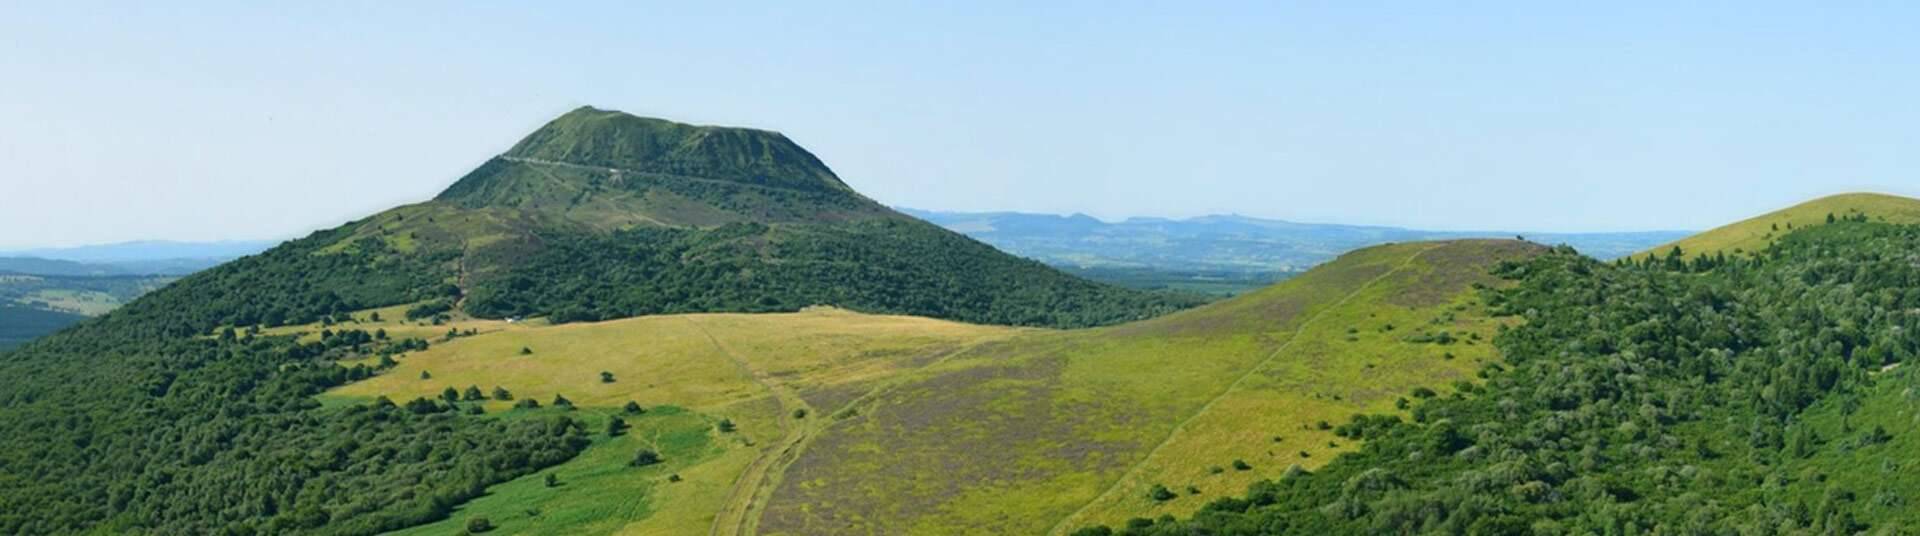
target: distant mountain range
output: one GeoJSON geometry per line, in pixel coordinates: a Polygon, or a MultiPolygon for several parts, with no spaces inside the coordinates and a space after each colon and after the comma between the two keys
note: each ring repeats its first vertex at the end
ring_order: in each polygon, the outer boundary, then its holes
{"type": "Polygon", "coordinates": [[[1012,212],[950,212],[897,208],[903,212],[965,234],[1015,254],[1059,266],[1086,268],[1149,268],[1180,271],[1297,272],[1328,261],[1345,252],[1372,245],[1399,242],[1471,238],[1510,238],[1521,236],[1530,241],[1551,245],[1566,244],[1599,259],[1615,259],[1690,235],[1688,231],[1658,231],[1607,233],[1538,233],[1503,231],[1435,231],[1376,226],[1302,223],[1229,215],[1213,215],[1183,219],[1136,217],[1112,223],[1081,214],[1067,216],[1012,212]]]}
{"type": "Polygon", "coordinates": [[[186,275],[238,257],[257,253],[275,245],[275,241],[225,241],[203,242],[161,241],[133,241],[120,243],[59,248],[42,248],[0,251],[0,272],[35,275],[64,276],[186,275]]]}

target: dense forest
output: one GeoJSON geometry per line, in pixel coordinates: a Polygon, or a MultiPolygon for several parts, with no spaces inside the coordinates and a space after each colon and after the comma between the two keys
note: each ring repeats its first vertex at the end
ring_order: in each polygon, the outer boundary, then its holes
{"type": "Polygon", "coordinates": [[[1658,259],[1601,263],[1566,250],[1500,269],[1517,286],[1490,295],[1495,311],[1524,321],[1496,338],[1506,360],[1485,370],[1485,383],[1461,385],[1462,393],[1413,405],[1409,416],[1360,416],[1335,431],[1366,446],[1314,472],[1293,470],[1281,480],[1255,485],[1244,498],[1216,501],[1190,519],[1136,519],[1123,527],[1086,527],[1079,534],[1637,534],[1849,534],[1870,529],[1896,530],[1912,519],[1920,484],[1905,467],[1910,456],[1890,449],[1909,429],[1920,379],[1899,367],[1920,352],[1920,260],[1920,228],[1845,219],[1792,233],[1763,253],[1747,256],[1687,256],[1676,250],[1658,259]]]}
{"type": "Polygon", "coordinates": [[[570,458],[585,447],[585,431],[570,419],[492,419],[464,415],[449,404],[418,400],[403,407],[386,401],[341,408],[322,408],[312,396],[329,387],[379,372],[365,366],[343,368],[334,362],[345,357],[385,355],[426,347],[424,340],[387,340],[350,329],[317,342],[300,343],[289,337],[258,337],[228,326],[343,318],[348,310],[406,302],[446,291],[431,268],[364,263],[366,252],[313,253],[331,237],[323,233],[183,279],[108,315],[0,354],[0,473],[0,533],[41,534],[78,532],[188,534],[370,534],[438,519],[491,485],[570,458]]]}
{"type": "Polygon", "coordinates": [[[1078,279],[1034,261],[1004,255],[981,243],[923,222],[901,219],[880,219],[832,226],[734,224],[711,230],[641,228],[604,235],[584,233],[549,237],[545,249],[506,276],[477,284],[465,307],[478,316],[550,315],[557,322],[610,319],[648,314],[721,311],[740,312],[791,311],[814,305],[831,305],[872,313],[910,314],[980,323],[1070,328],[1111,324],[1154,316],[1200,303],[1197,296],[1144,292],[1078,279]]]}
{"type": "Polygon", "coordinates": [[[85,319],[80,315],[8,303],[0,303],[0,350],[5,350],[85,319]]]}

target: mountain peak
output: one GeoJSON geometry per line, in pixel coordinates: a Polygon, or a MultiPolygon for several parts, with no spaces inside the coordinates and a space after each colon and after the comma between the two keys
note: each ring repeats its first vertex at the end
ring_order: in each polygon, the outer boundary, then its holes
{"type": "Polygon", "coordinates": [[[627,172],[668,175],[810,191],[850,189],[816,157],[778,132],[743,128],[694,125],[583,106],[557,118],[517,143],[503,157],[607,168],[627,172]]]}

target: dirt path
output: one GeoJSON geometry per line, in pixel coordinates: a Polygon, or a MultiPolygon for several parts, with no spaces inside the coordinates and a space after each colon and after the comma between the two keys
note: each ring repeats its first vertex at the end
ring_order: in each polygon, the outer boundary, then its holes
{"type": "Polygon", "coordinates": [[[1319,310],[1296,327],[1286,341],[1276,348],[1267,356],[1249,368],[1231,384],[1174,427],[1165,438],[1117,479],[1103,492],[1049,529],[1048,535],[1062,535],[1084,522],[1080,519],[1092,508],[1120,491],[1131,480],[1137,477],[1154,458],[1184,432],[1191,423],[1207,413],[1219,402],[1240,388],[1245,382],[1278,358],[1298,340],[1305,330],[1329,312],[1338,309],[1360,294],[1386,278],[1402,270],[1435,246],[1430,246],[1413,253],[1389,270],[1363,283],[1331,305],[1319,310]]]}
{"type": "Polygon", "coordinates": [[[817,414],[799,395],[783,384],[772,381],[764,374],[758,372],[744,359],[692,318],[682,318],[705,337],[749,379],[773,395],[778,406],[776,419],[783,434],[777,445],[763,451],[734,482],[726,502],[722,507],[709,531],[710,536],[728,536],[744,534],[743,529],[748,528],[752,512],[756,511],[757,484],[765,479],[769,469],[779,457],[778,453],[790,451],[808,436],[808,423],[796,423],[792,417],[794,409],[806,409],[809,415],[817,414]]]}
{"type": "MultiPolygon", "coordinates": [[[[781,482],[785,472],[800,456],[815,437],[833,425],[834,421],[830,413],[819,411],[806,402],[795,391],[759,372],[697,322],[689,318],[685,319],[757,384],[774,394],[779,405],[779,421],[784,434],[777,444],[764,450],[735,481],[727,499],[709,531],[709,536],[744,536],[756,533],[760,514],[781,482]],[[809,419],[794,419],[792,415],[794,409],[806,409],[809,419]]],[[[835,411],[859,406],[876,399],[904,383],[906,378],[896,377],[877,386],[835,411]]],[[[940,364],[955,356],[996,339],[975,341],[946,350],[937,357],[914,370],[923,370],[940,364]]]]}

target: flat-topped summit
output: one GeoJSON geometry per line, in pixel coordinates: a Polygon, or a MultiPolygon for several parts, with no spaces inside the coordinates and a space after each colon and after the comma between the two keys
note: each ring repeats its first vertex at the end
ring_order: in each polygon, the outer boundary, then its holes
{"type": "Polygon", "coordinates": [[[623,173],[656,174],[807,191],[851,191],[823,162],[780,133],[755,129],[694,125],[583,106],[557,118],[530,134],[501,156],[505,159],[616,170],[623,173]]]}
{"type": "Polygon", "coordinates": [[[705,227],[744,222],[840,221],[897,215],[855,192],[814,155],[778,132],[742,128],[694,125],[583,106],[555,119],[520,140],[510,150],[478,167],[435,198],[466,208],[505,208],[602,229],[637,226],[705,227]]]}

